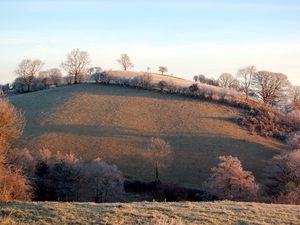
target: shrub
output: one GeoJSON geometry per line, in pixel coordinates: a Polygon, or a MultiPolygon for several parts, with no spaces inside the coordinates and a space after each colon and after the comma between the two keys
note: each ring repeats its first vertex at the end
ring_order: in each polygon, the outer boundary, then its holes
{"type": "Polygon", "coordinates": [[[237,200],[250,200],[255,198],[258,192],[258,185],[255,183],[255,179],[251,172],[243,170],[242,165],[238,158],[230,156],[220,156],[219,158],[220,162],[217,167],[211,168],[211,175],[207,184],[205,185],[209,188],[208,191],[215,195],[220,199],[237,200]]]}

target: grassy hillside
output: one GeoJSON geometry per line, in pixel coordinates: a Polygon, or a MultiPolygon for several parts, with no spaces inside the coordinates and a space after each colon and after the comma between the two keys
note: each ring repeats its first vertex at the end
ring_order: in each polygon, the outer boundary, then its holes
{"type": "Polygon", "coordinates": [[[134,224],[161,225],[180,225],[184,224],[188,225],[205,224],[279,224],[300,224],[300,206],[250,203],[224,201],[222,202],[184,203],[155,203],[145,202],[126,204],[122,204],[118,203],[114,204],[72,203],[41,202],[37,203],[0,203],[0,223],[3,224],[102,224],[125,225],[129,224],[136,225],[134,224]]]}
{"type": "Polygon", "coordinates": [[[240,158],[246,169],[253,171],[258,178],[261,170],[269,159],[286,146],[275,140],[252,135],[235,123],[235,119],[242,113],[240,110],[216,103],[190,99],[177,96],[135,89],[112,86],[107,86],[91,84],[82,84],[19,95],[11,96],[10,101],[25,113],[27,124],[23,135],[17,145],[32,149],[49,148],[50,150],[75,153],[83,158],[92,158],[99,157],[110,163],[116,164],[125,175],[131,178],[150,181],[154,178],[154,172],[150,164],[149,157],[146,147],[151,137],[160,136],[166,139],[171,144],[173,151],[172,160],[163,172],[163,179],[192,187],[198,187],[208,177],[209,169],[217,164],[217,156],[230,154],[240,158]]]}

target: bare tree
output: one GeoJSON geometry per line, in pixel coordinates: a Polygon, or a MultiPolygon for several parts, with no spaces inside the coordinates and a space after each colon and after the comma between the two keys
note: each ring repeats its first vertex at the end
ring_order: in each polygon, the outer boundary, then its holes
{"type": "Polygon", "coordinates": [[[126,71],[129,69],[134,67],[133,63],[131,61],[130,57],[126,54],[121,54],[120,57],[120,59],[117,59],[117,62],[121,65],[125,72],[126,71]]]}
{"type": "Polygon", "coordinates": [[[237,76],[240,80],[240,85],[242,89],[245,94],[247,100],[249,97],[249,96],[253,82],[253,78],[257,70],[255,66],[251,65],[246,67],[245,67],[238,70],[237,75],[237,76]]]}
{"type": "Polygon", "coordinates": [[[284,95],[287,95],[289,84],[290,86],[287,76],[281,73],[277,73],[266,71],[260,71],[254,74],[253,81],[254,90],[257,96],[266,104],[272,104],[272,105],[276,104],[282,99],[284,95]]]}
{"type": "Polygon", "coordinates": [[[168,68],[165,66],[160,66],[159,69],[159,73],[160,71],[163,76],[164,74],[164,73],[168,72],[168,68]]]}
{"type": "Polygon", "coordinates": [[[151,138],[150,143],[148,147],[148,149],[151,155],[152,160],[154,164],[155,170],[155,176],[157,185],[160,182],[159,177],[159,171],[164,167],[166,162],[169,158],[171,155],[171,147],[169,143],[164,140],[160,138],[151,138]]]}
{"type": "Polygon", "coordinates": [[[248,200],[255,197],[258,191],[258,187],[255,183],[255,179],[251,172],[243,170],[242,165],[238,158],[230,156],[220,156],[219,158],[220,162],[217,167],[211,168],[211,175],[207,184],[210,192],[214,194],[221,199],[238,200],[248,200]]]}
{"type": "Polygon", "coordinates": [[[87,52],[79,50],[80,49],[76,49],[72,51],[67,55],[67,60],[61,64],[62,68],[66,70],[69,74],[74,76],[74,84],[81,83],[81,82],[86,74],[88,73],[88,66],[90,65],[91,61],[89,54],[87,52]]]}
{"type": "Polygon", "coordinates": [[[222,73],[218,79],[218,83],[220,87],[228,88],[232,88],[236,83],[236,79],[235,78],[232,74],[228,73],[223,73],[223,75],[222,73]]]}
{"type": "Polygon", "coordinates": [[[22,90],[29,92],[34,78],[38,75],[38,73],[42,68],[44,64],[45,63],[38,59],[35,60],[25,59],[23,60],[22,60],[15,72],[18,75],[19,81],[23,81],[21,82],[26,86],[27,90],[22,90]]]}

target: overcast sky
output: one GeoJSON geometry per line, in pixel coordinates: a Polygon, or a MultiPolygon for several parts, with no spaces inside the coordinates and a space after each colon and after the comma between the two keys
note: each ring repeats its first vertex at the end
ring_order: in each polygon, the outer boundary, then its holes
{"type": "Polygon", "coordinates": [[[0,83],[10,82],[15,78],[14,71],[20,61],[25,58],[33,59],[40,58],[46,63],[45,68],[58,67],[69,51],[76,48],[89,52],[94,66],[100,66],[104,69],[119,69],[116,59],[120,53],[127,53],[132,59],[137,71],[146,70],[149,65],[154,72],[160,64],[167,66],[170,73],[189,79],[196,74],[204,74],[209,77],[217,77],[223,72],[229,72],[235,74],[238,68],[251,64],[257,65],[258,69],[286,73],[294,84],[300,85],[300,0],[205,0],[165,1],[151,0],[147,1],[121,0],[79,0],[75,1],[67,0],[0,0],[0,83]]]}

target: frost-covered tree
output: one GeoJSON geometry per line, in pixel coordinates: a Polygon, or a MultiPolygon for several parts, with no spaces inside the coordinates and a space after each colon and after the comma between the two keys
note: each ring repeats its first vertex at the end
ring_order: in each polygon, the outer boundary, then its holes
{"type": "Polygon", "coordinates": [[[287,94],[290,86],[290,84],[287,76],[281,73],[277,73],[266,71],[259,71],[254,75],[253,80],[253,82],[254,90],[259,99],[260,99],[266,104],[270,104],[274,105],[281,101],[287,94]]]}
{"type": "Polygon", "coordinates": [[[268,196],[275,201],[285,203],[300,204],[300,150],[295,150],[293,151],[289,151],[277,156],[275,156],[270,166],[265,170],[264,189],[268,196]]]}
{"type": "Polygon", "coordinates": [[[170,157],[172,153],[170,144],[163,139],[159,138],[151,138],[148,148],[152,161],[155,171],[155,177],[156,183],[159,183],[160,182],[159,173],[162,168],[166,165],[167,161],[170,157]]]}
{"type": "Polygon", "coordinates": [[[240,82],[240,86],[245,95],[246,99],[248,99],[250,94],[253,83],[253,78],[257,70],[255,66],[251,65],[246,67],[245,67],[238,70],[237,75],[238,78],[240,82]]]}
{"type": "Polygon", "coordinates": [[[117,168],[116,166],[111,166],[99,159],[96,159],[90,162],[84,162],[79,164],[80,172],[80,176],[83,180],[81,189],[82,191],[80,195],[84,199],[96,202],[109,202],[118,201],[122,200],[123,196],[123,184],[124,180],[121,172],[117,168]]]}
{"type": "Polygon", "coordinates": [[[64,80],[62,76],[61,70],[57,68],[52,68],[47,71],[52,84],[57,86],[60,85],[64,84],[64,80]]]}
{"type": "Polygon", "coordinates": [[[244,170],[241,163],[237,157],[227,156],[220,156],[219,158],[220,162],[219,162],[218,166],[211,169],[211,174],[208,182],[207,183],[208,191],[220,198],[220,199],[239,200],[249,200],[254,198],[257,194],[258,190],[258,186],[255,182],[255,179],[251,172],[244,170]]]}
{"type": "Polygon", "coordinates": [[[25,59],[23,60],[22,60],[15,71],[18,77],[17,80],[19,84],[22,84],[22,87],[23,91],[21,92],[27,92],[31,91],[31,85],[34,79],[38,74],[41,70],[44,64],[44,62],[38,59],[35,60],[25,59]]]}
{"type": "Polygon", "coordinates": [[[229,73],[223,73],[223,75],[222,73],[218,79],[218,83],[220,87],[228,88],[232,88],[232,87],[236,86],[237,81],[233,75],[229,73]]]}
{"type": "Polygon", "coordinates": [[[80,49],[75,49],[68,54],[67,57],[66,61],[65,61],[61,64],[62,68],[68,72],[68,74],[74,76],[74,84],[81,83],[84,79],[85,77],[88,73],[89,66],[91,62],[91,60],[89,55],[87,52],[79,50],[80,49]]]}

